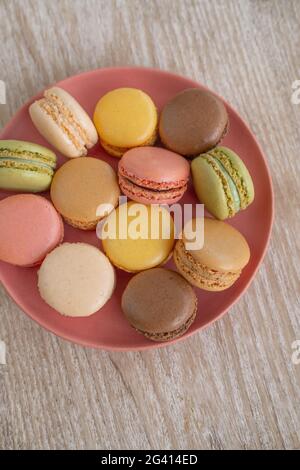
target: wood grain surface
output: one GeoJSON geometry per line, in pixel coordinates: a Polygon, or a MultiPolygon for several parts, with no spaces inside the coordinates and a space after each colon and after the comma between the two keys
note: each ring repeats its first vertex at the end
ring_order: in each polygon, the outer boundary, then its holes
{"type": "Polygon", "coordinates": [[[85,349],[62,340],[45,331],[24,315],[4,291],[0,289],[0,337],[7,345],[7,365],[0,366],[0,449],[152,449],[267,449],[300,448],[300,366],[292,362],[292,343],[300,337],[300,292],[299,247],[300,219],[299,186],[300,106],[291,103],[292,83],[300,77],[300,0],[118,0],[58,0],[0,0],[0,77],[7,85],[7,105],[0,105],[0,125],[4,125],[22,103],[45,86],[76,73],[99,67],[129,65],[141,65],[161,68],[189,76],[206,84],[227,99],[247,121],[259,140],[267,156],[272,172],[276,202],[276,217],[270,246],[264,262],[248,291],[228,315],[204,331],[181,343],[164,349],[140,353],[110,353],[85,349]]]}

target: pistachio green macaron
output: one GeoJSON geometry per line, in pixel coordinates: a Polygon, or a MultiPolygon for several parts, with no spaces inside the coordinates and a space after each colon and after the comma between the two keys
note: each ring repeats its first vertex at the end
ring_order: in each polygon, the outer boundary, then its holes
{"type": "Polygon", "coordinates": [[[56,155],[50,150],[37,144],[22,141],[12,140],[0,140],[0,189],[25,192],[41,192],[47,190],[50,186],[56,165],[56,155]]]}
{"type": "Polygon", "coordinates": [[[208,211],[218,219],[223,220],[232,217],[237,213],[250,205],[254,199],[254,188],[251,176],[246,166],[239,156],[229,148],[223,147],[217,147],[206,153],[200,155],[192,161],[191,167],[194,187],[199,200],[203,203],[208,211]]]}

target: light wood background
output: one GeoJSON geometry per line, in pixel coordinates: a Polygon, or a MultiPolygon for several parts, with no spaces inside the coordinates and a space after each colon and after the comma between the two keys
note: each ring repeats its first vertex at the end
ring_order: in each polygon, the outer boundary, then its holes
{"type": "Polygon", "coordinates": [[[229,314],[209,328],[184,342],[161,350],[139,353],[110,353],[85,349],[66,342],[43,330],[24,315],[1,288],[0,337],[7,344],[7,366],[0,366],[0,448],[5,449],[108,449],[163,448],[248,449],[300,448],[300,366],[292,363],[292,342],[300,338],[299,216],[300,106],[291,104],[292,83],[300,77],[300,0],[118,0],[58,0],[0,0],[0,78],[7,83],[7,105],[0,105],[0,124],[4,125],[22,103],[48,84],[85,70],[114,65],[140,65],[158,67],[189,76],[204,83],[225,97],[249,123],[265,151],[272,171],[276,201],[276,216],[271,244],[263,265],[249,290],[229,314]]]}

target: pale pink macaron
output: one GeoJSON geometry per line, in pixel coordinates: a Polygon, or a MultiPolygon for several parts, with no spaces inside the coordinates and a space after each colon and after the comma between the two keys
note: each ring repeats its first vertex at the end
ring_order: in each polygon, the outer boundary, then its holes
{"type": "Polygon", "coordinates": [[[139,147],[127,151],[120,160],[118,168],[119,180],[120,187],[123,193],[134,201],[146,204],[170,204],[175,203],[181,199],[186,190],[189,177],[190,169],[189,163],[181,156],[173,152],[161,148],[149,147],[139,147]]]}
{"type": "Polygon", "coordinates": [[[45,198],[37,195],[29,194],[18,194],[6,198],[0,201],[0,260],[17,266],[28,267],[36,265],[41,263],[47,254],[62,242],[64,234],[64,227],[61,216],[57,212],[52,204],[45,198]]]}

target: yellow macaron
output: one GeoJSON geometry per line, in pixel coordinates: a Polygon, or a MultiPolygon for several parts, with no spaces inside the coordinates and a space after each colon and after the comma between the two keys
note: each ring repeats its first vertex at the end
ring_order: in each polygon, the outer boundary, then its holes
{"type": "Polygon", "coordinates": [[[174,243],[174,222],[168,211],[164,208],[157,205],[146,205],[134,202],[130,202],[121,205],[114,211],[110,214],[103,225],[101,235],[104,251],[112,263],[119,268],[129,272],[137,272],[155,267],[163,264],[170,258],[174,243]]]}
{"type": "Polygon", "coordinates": [[[128,150],[135,147],[153,145],[157,137],[158,116],[156,107],[152,100],[146,93],[141,90],[133,88],[118,88],[107,93],[98,101],[94,113],[94,123],[99,134],[101,144],[106,151],[113,156],[120,157],[128,150]]]}

